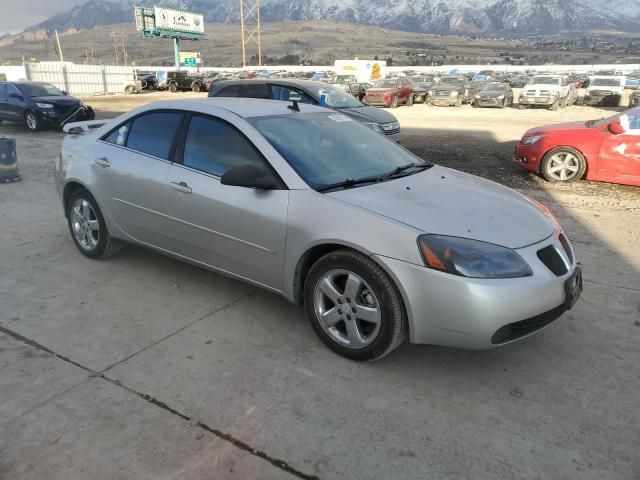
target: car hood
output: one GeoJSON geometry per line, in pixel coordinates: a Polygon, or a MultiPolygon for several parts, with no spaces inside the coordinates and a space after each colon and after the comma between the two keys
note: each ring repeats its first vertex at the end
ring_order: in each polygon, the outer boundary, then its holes
{"type": "Polygon", "coordinates": [[[571,122],[559,124],[547,125],[533,128],[527,131],[525,135],[539,134],[553,132],[572,131],[589,129],[584,121],[579,121],[575,122],[571,122]]]}
{"type": "Polygon", "coordinates": [[[383,93],[392,92],[397,89],[393,88],[395,87],[381,88],[372,87],[367,89],[367,93],[374,93],[378,94],[383,93]]]}
{"type": "Polygon", "coordinates": [[[335,110],[363,123],[378,123],[383,124],[397,121],[397,118],[389,112],[370,106],[361,106],[363,107],[343,108],[337,109],[335,110]]]}
{"type": "Polygon", "coordinates": [[[424,172],[381,183],[328,193],[326,195],[410,226],[424,232],[475,239],[512,248],[524,247],[543,240],[554,233],[556,226],[554,219],[532,200],[510,189],[481,178],[439,166],[435,166],[424,172]]]}
{"type": "Polygon", "coordinates": [[[479,92],[480,97],[489,98],[495,98],[501,96],[505,96],[507,93],[503,91],[483,91],[479,92]]]}
{"type": "Polygon", "coordinates": [[[432,87],[433,92],[434,91],[456,91],[460,92],[464,90],[464,87],[460,86],[450,85],[441,85],[439,86],[437,85],[432,87]]]}
{"type": "Polygon", "coordinates": [[[72,106],[79,103],[80,100],[74,97],[68,96],[39,96],[37,97],[30,97],[30,101],[37,102],[48,103],[61,106],[72,106]]]}

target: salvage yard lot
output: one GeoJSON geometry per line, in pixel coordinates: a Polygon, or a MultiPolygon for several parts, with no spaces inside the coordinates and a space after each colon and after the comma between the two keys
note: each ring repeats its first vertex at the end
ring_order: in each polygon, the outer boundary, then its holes
{"type": "MultiPolygon", "coordinates": [[[[16,138],[22,182],[0,186],[0,479],[286,479],[290,478],[355,479],[639,479],[640,418],[637,407],[640,396],[640,188],[582,182],[572,185],[552,185],[519,169],[511,160],[515,142],[527,129],[542,124],[607,116],[613,111],[577,106],[554,112],[543,110],[444,108],[415,105],[390,111],[400,119],[405,147],[431,161],[480,175],[516,189],[546,204],[563,224],[584,267],[584,295],[573,309],[541,333],[522,342],[493,351],[471,352],[408,344],[376,363],[355,363],[332,354],[315,336],[302,311],[273,294],[130,245],[109,261],[94,262],[80,255],[71,241],[54,188],[51,169],[64,135],[53,130],[32,134],[17,125],[2,124],[0,134],[16,138]]],[[[167,98],[199,98],[204,95],[157,93],[84,99],[103,117],[110,117],[147,102],[167,98]]]]}

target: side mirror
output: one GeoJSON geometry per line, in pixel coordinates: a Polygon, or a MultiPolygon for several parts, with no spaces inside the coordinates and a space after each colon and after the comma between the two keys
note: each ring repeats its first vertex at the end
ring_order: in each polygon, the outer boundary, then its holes
{"type": "Polygon", "coordinates": [[[230,186],[234,186],[264,190],[273,190],[282,188],[280,181],[267,169],[262,169],[250,164],[245,164],[230,169],[221,176],[221,184],[230,186]]]}
{"type": "Polygon", "coordinates": [[[64,96],[68,96],[68,92],[66,90],[62,90],[62,92],[64,96]]]}
{"type": "Polygon", "coordinates": [[[20,94],[16,93],[10,93],[9,96],[9,98],[13,98],[22,101],[24,100],[22,96],[20,94]]]}
{"type": "Polygon", "coordinates": [[[620,123],[616,122],[611,122],[612,123],[609,123],[607,129],[608,127],[609,132],[615,135],[625,134],[625,130],[624,128],[620,123]]]}

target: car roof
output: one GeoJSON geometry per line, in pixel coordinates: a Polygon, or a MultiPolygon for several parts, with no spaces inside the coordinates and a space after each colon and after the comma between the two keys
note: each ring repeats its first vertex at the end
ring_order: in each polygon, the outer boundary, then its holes
{"type": "Polygon", "coordinates": [[[144,111],[156,109],[180,109],[189,110],[196,106],[200,108],[209,106],[224,109],[237,115],[243,118],[304,113],[315,113],[322,112],[335,114],[334,110],[302,103],[297,104],[301,112],[298,112],[287,107],[293,105],[293,102],[274,100],[234,97],[205,97],[196,99],[170,100],[157,102],[147,105],[144,111]]]}
{"type": "Polygon", "coordinates": [[[301,79],[290,79],[268,78],[256,78],[252,79],[246,79],[230,80],[218,83],[221,86],[225,86],[237,84],[252,83],[266,83],[297,87],[302,88],[311,86],[315,86],[319,88],[326,88],[328,84],[323,82],[301,79]]]}
{"type": "Polygon", "coordinates": [[[53,85],[49,82],[37,81],[29,81],[22,80],[18,81],[6,81],[0,82],[1,83],[5,83],[19,85],[25,84],[34,85],[53,85]]]}

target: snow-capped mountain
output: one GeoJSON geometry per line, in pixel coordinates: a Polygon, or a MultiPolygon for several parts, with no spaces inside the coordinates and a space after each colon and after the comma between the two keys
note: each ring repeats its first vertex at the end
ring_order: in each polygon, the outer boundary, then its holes
{"type": "MultiPolygon", "coordinates": [[[[640,32],[640,0],[261,0],[261,18],[265,21],[328,19],[359,23],[415,32],[478,34],[554,34],[568,31],[609,30],[640,32]]],[[[105,0],[91,0],[85,4],[78,6],[67,12],[56,15],[26,30],[23,35],[45,36],[56,30],[66,32],[117,23],[133,22],[133,5],[153,6],[158,5],[203,13],[207,22],[237,23],[239,18],[239,0],[119,0],[114,2],[105,0]]]]}

